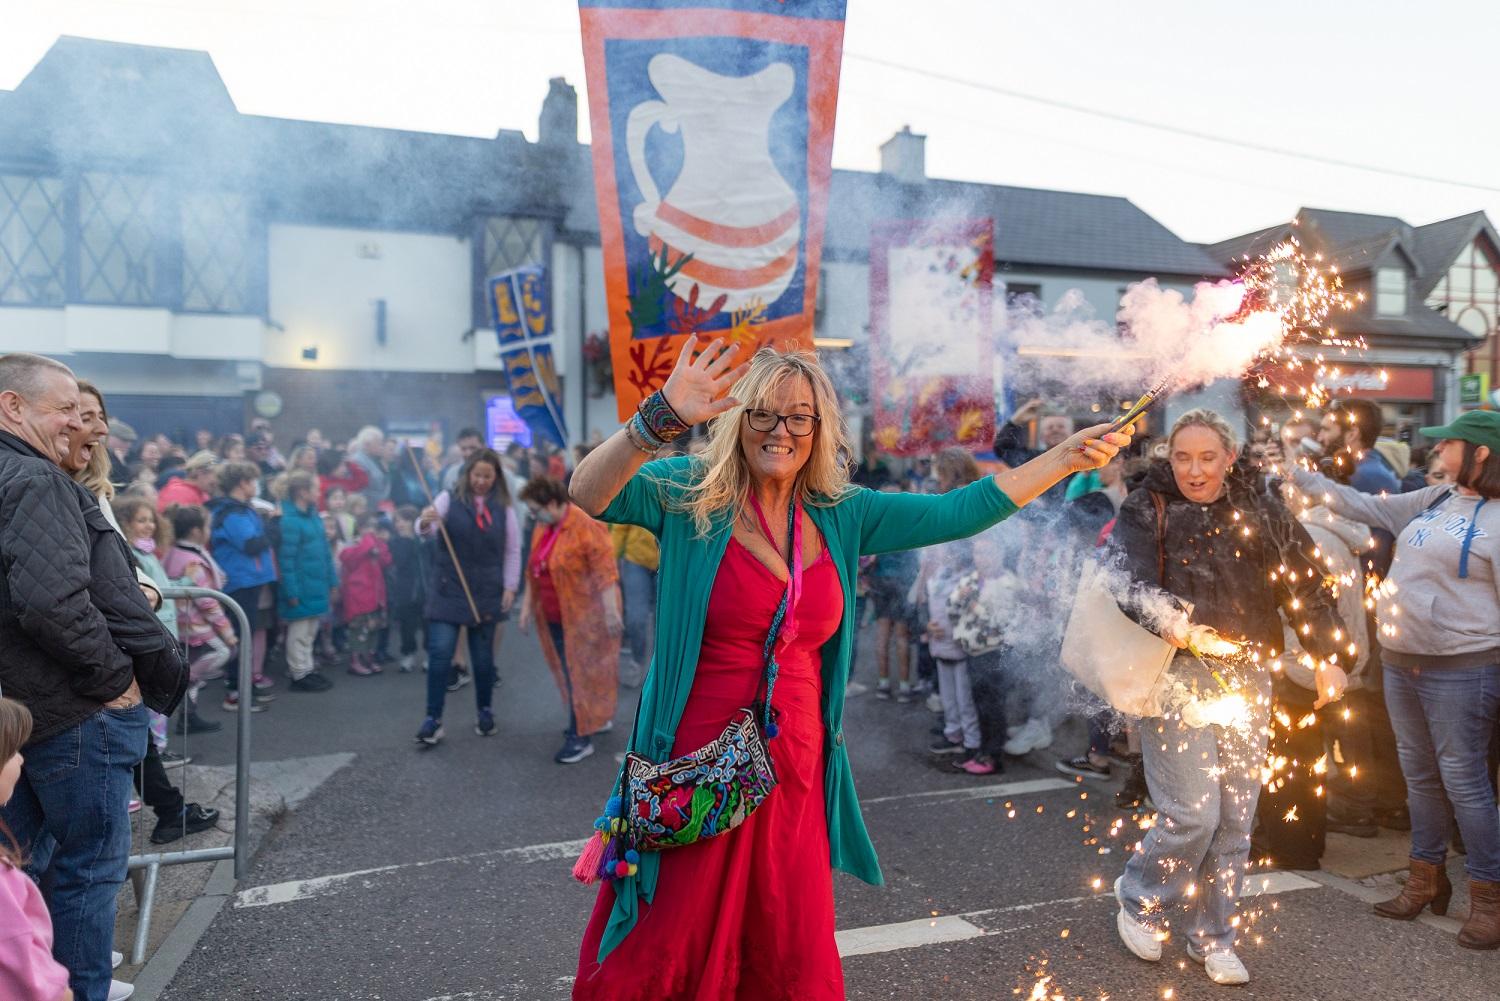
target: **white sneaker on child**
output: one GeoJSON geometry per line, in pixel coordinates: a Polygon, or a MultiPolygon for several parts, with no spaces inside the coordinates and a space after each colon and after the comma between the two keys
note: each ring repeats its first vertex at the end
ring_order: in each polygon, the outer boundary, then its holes
{"type": "Polygon", "coordinates": [[[112,980],[110,986],[108,994],[108,1001],[126,1001],[134,995],[134,988],[132,984],[120,981],[112,980]]]}

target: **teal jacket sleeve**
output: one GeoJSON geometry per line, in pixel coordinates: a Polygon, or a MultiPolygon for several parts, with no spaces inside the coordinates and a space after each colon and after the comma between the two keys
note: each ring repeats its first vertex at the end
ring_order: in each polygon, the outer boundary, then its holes
{"type": "Polygon", "coordinates": [[[686,455],[647,462],[627,483],[599,516],[603,522],[637,525],[660,537],[663,529],[668,499],[679,491],[687,479],[695,460],[686,455]]]}
{"type": "Polygon", "coordinates": [[[939,495],[879,492],[861,488],[846,503],[862,504],[860,524],[860,555],[877,554],[919,548],[971,536],[1013,515],[1019,509],[996,484],[993,476],[985,476],[972,484],[939,495]]]}

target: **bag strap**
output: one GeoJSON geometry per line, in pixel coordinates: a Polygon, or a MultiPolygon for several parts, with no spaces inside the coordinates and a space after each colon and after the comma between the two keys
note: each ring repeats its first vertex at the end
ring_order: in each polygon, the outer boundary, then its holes
{"type": "Polygon", "coordinates": [[[1158,582],[1160,586],[1165,587],[1165,565],[1166,561],[1164,544],[1167,519],[1167,505],[1166,498],[1159,492],[1150,489],[1149,493],[1156,513],[1158,582]]]}

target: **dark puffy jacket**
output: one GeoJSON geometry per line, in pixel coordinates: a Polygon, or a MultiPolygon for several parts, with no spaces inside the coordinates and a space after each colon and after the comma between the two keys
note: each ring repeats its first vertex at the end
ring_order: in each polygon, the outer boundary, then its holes
{"type": "Polygon", "coordinates": [[[1305,646],[1314,656],[1347,658],[1334,634],[1347,635],[1330,594],[1323,586],[1324,568],[1314,555],[1315,544],[1279,498],[1264,489],[1262,477],[1240,464],[1230,471],[1224,496],[1207,506],[1190,501],[1181,494],[1167,460],[1158,460],[1150,469],[1141,488],[1130,493],[1122,506],[1110,541],[1132,579],[1131,595],[1121,607],[1148,629],[1159,630],[1163,624],[1149,613],[1147,595],[1165,593],[1175,604],[1192,603],[1192,623],[1210,626],[1225,636],[1261,644],[1266,650],[1282,650],[1283,634],[1279,608],[1300,635],[1306,624],[1305,646]],[[1159,493],[1167,503],[1164,548],[1158,549],[1157,511],[1150,493],[1159,493]],[[1164,556],[1164,580],[1158,579],[1159,552],[1164,556]]]}
{"type": "Polygon", "coordinates": [[[507,507],[495,499],[493,492],[480,502],[488,506],[490,516],[488,529],[479,528],[476,521],[476,508],[451,495],[445,525],[464,574],[463,584],[445,545],[440,540],[433,549],[423,616],[429,620],[457,624],[474,624],[475,618],[463,588],[465,582],[483,621],[499,621],[505,618],[501,610],[504,588],[503,570],[507,538],[507,507]]]}
{"type": "Polygon", "coordinates": [[[136,679],[147,705],[160,713],[172,712],[186,688],[186,667],[175,644],[141,592],[126,544],[105,518],[94,496],[20,439],[0,431],[0,685],[5,695],[26,704],[34,719],[31,744],[47,739],[99,711],[102,705],[122,695],[136,679]]]}

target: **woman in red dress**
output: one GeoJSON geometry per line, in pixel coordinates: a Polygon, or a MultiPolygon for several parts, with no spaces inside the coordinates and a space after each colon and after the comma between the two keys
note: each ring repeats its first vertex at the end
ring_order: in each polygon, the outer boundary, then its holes
{"type": "Polygon", "coordinates": [[[842,972],[834,938],[833,867],[878,884],[881,875],[860,815],[842,732],[843,695],[854,642],[852,586],[860,555],[918,547],[975,534],[1006,517],[1070,472],[1101,466],[1130,440],[1129,432],[1106,435],[1104,425],[1081,433],[1035,461],[943,495],[888,494],[853,488],[847,481],[847,446],[831,381],[810,356],[762,351],[749,364],[733,368],[734,351],[714,342],[694,360],[696,338],[690,337],[664,390],[644,403],[632,423],[579,463],[570,486],[575,503],[606,521],[640,525],[659,537],[661,546],[656,650],[632,739],[632,750],[658,763],[693,752],[715,740],[740,710],[757,702],[768,674],[764,647],[784,594],[788,607],[777,638],[772,702],[777,723],[766,744],[779,783],[739,827],[688,845],[638,855],[638,870],[602,885],[582,944],[573,998],[594,1001],[832,1001],[844,997],[842,972]],[[655,447],[686,426],[714,418],[706,454],[642,464],[655,447]]]}

